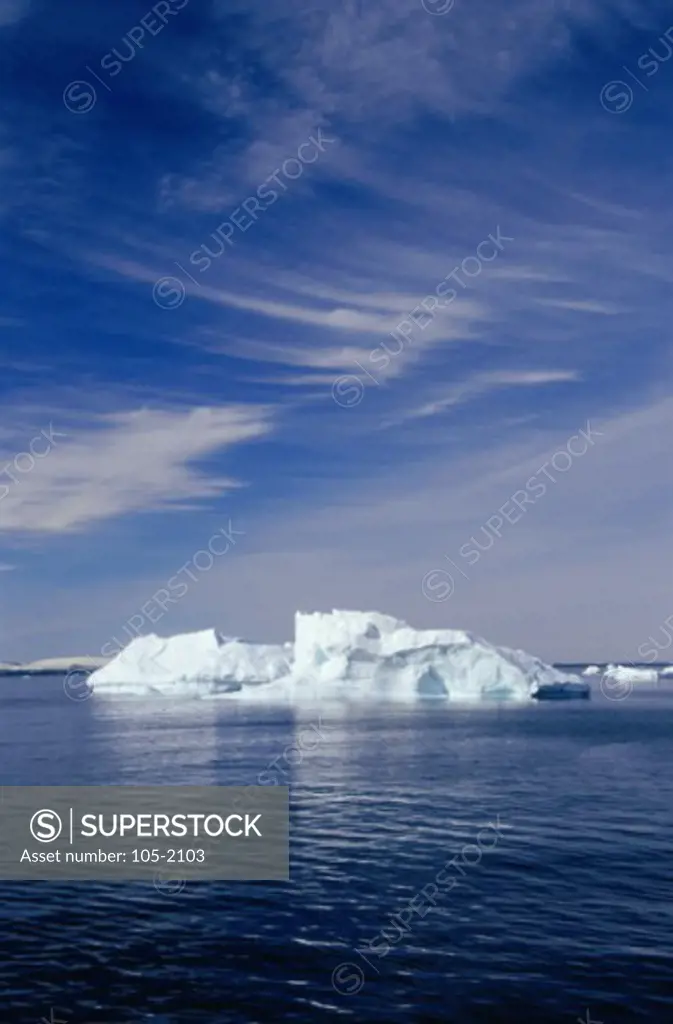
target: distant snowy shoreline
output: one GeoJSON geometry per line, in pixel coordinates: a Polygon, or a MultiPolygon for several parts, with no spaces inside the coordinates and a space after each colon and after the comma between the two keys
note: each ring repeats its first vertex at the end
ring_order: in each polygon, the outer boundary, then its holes
{"type": "Polygon", "coordinates": [[[59,657],[43,659],[23,664],[19,663],[0,663],[0,676],[49,675],[76,671],[91,672],[103,667],[110,660],[102,657],[82,656],[75,656],[71,657],[59,657]]]}

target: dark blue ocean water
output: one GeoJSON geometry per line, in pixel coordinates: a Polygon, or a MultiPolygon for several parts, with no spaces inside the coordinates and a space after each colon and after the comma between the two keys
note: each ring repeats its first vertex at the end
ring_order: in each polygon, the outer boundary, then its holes
{"type": "Polygon", "coordinates": [[[70,700],[58,679],[0,680],[0,784],[251,784],[279,755],[292,791],[291,884],[192,883],[173,896],[145,884],[0,883],[0,1020],[9,1024],[38,1024],[42,1017],[74,1024],[233,1024],[272,1021],[436,1022],[462,1024],[534,1021],[571,1024],[580,1019],[607,1023],[673,1020],[673,687],[634,691],[621,699],[514,707],[369,708],[300,723],[287,712],[243,708],[232,703],[70,700]],[[452,879],[403,932],[389,920],[433,881],[453,858],[452,879]],[[304,742],[299,757],[293,744],[312,722],[316,739],[304,742]],[[494,843],[483,831],[491,822],[498,826],[494,843]]]}

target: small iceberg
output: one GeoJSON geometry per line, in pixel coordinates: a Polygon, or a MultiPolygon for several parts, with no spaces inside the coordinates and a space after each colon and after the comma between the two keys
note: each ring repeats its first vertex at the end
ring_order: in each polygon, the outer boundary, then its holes
{"type": "Polygon", "coordinates": [[[657,683],[659,676],[658,670],[631,666],[616,665],[610,664],[606,669],[604,675],[604,679],[620,683],[657,683]]]}

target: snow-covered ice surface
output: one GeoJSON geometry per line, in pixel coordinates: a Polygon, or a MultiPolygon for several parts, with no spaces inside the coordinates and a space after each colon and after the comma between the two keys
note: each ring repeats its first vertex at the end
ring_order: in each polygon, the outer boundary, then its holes
{"type": "Polygon", "coordinates": [[[239,639],[225,637],[210,629],[163,639],[153,634],[136,638],[113,659],[89,677],[89,682],[97,692],[132,694],[154,693],[175,695],[200,696],[240,692],[244,686],[251,689],[260,684],[272,684],[290,673],[293,656],[292,645],[268,645],[248,643],[239,639]]]}
{"type": "Polygon", "coordinates": [[[601,670],[599,666],[591,665],[584,670],[582,674],[585,677],[589,677],[599,675],[601,674],[601,670]]]}
{"type": "Polygon", "coordinates": [[[528,701],[540,687],[563,681],[579,681],[579,677],[560,672],[524,651],[496,647],[476,636],[460,630],[419,630],[380,612],[334,611],[330,613],[295,613],[295,643],[264,645],[223,637],[213,629],[166,638],[150,635],[135,639],[109,663],[92,674],[90,680],[96,694],[145,695],[153,693],[178,697],[220,697],[300,704],[360,701],[415,701],[421,698],[437,698],[465,702],[492,700],[528,701]]]}
{"type": "Polygon", "coordinates": [[[673,666],[668,666],[660,672],[660,676],[667,677],[673,677],[673,666]]]}

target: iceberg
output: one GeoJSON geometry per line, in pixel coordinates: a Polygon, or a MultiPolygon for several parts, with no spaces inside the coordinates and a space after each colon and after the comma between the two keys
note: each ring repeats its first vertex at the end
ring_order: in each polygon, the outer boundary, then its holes
{"type": "Polygon", "coordinates": [[[609,664],[604,673],[604,678],[621,683],[657,683],[659,676],[658,670],[635,667],[609,664]]]}
{"type": "Polygon", "coordinates": [[[588,677],[600,675],[601,671],[600,666],[592,665],[585,668],[582,674],[584,677],[588,677]]]}
{"type": "Polygon", "coordinates": [[[443,629],[417,630],[406,623],[383,613],[335,610],[330,613],[295,613],[295,641],[283,644],[260,644],[223,636],[213,629],[165,638],[152,634],[135,638],[119,654],[89,677],[95,694],[192,696],[289,702],[298,705],[320,702],[383,701],[413,702],[422,699],[438,699],[472,703],[494,700],[523,702],[539,696],[546,688],[571,683],[588,696],[590,687],[576,676],[563,674],[527,652],[494,646],[482,638],[461,630],[443,629]]]}

